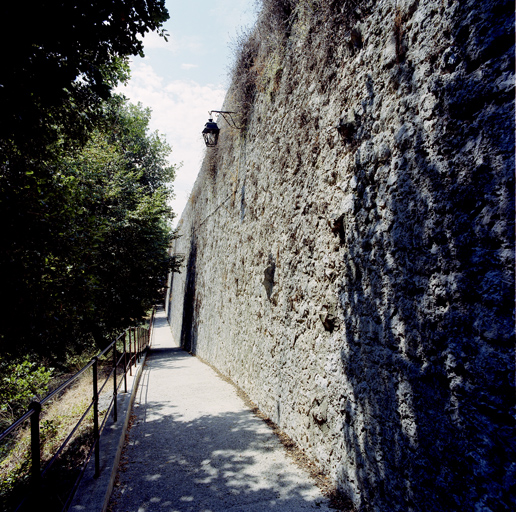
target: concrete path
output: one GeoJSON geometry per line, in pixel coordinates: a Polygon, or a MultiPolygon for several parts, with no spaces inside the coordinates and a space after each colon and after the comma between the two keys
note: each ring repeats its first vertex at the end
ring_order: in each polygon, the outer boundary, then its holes
{"type": "Polygon", "coordinates": [[[214,370],[175,346],[164,312],[157,315],[151,351],[144,368],[134,406],[135,419],[128,435],[118,474],[119,485],[115,487],[108,510],[115,512],[224,512],[228,511],[237,512],[329,510],[326,500],[307,474],[294,464],[279,441],[263,421],[256,417],[237,394],[234,387],[219,377],[214,370]]]}

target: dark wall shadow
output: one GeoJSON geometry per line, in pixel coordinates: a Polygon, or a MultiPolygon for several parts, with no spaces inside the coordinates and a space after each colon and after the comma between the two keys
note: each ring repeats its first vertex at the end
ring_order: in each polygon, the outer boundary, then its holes
{"type": "Polygon", "coordinates": [[[194,232],[191,236],[191,244],[190,251],[186,267],[186,275],[183,308],[183,314],[180,343],[182,348],[189,352],[195,352],[197,337],[197,324],[195,316],[196,288],[197,243],[194,232]]]}
{"type": "MultiPolygon", "coordinates": [[[[473,15],[469,5],[463,6],[450,35],[450,47],[455,48],[454,66],[464,63],[460,74],[443,62],[443,80],[436,79],[431,90],[438,100],[435,129],[431,132],[412,115],[396,136],[390,165],[392,187],[386,188],[380,164],[356,164],[357,202],[353,219],[344,228],[343,241],[347,247],[345,281],[341,296],[346,347],[342,352],[343,369],[354,391],[345,398],[343,432],[345,448],[354,464],[342,468],[342,481],[350,481],[349,492],[358,487],[363,510],[374,504],[377,510],[430,510],[434,511],[511,510],[515,505],[514,340],[514,88],[505,92],[495,87],[504,58],[514,63],[514,22],[507,2],[477,3],[473,15]],[[388,230],[377,229],[388,210],[393,214],[388,230]],[[474,72],[483,65],[482,79],[474,72]]],[[[400,62],[392,71],[392,80],[414,95],[415,84],[410,63],[400,62]]],[[[367,102],[362,102],[366,108],[360,132],[367,138],[368,122],[367,102]]]]}

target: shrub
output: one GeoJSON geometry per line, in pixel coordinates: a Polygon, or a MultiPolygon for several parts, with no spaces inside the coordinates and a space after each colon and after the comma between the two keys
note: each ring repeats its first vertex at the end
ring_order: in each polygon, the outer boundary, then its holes
{"type": "Polygon", "coordinates": [[[255,27],[251,30],[243,33],[234,41],[235,62],[231,70],[231,84],[228,97],[230,109],[239,112],[239,124],[244,127],[248,125],[257,91],[274,92],[282,75],[282,65],[289,40],[295,33],[295,27],[304,26],[307,33],[322,23],[332,23],[336,28],[349,30],[358,18],[360,13],[368,12],[372,0],[260,0],[260,12],[255,27]]]}
{"type": "Polygon", "coordinates": [[[48,369],[33,362],[30,362],[28,356],[17,362],[12,362],[0,361],[0,429],[4,429],[13,421],[26,410],[35,396],[42,396],[48,392],[48,383],[53,373],[53,369],[48,369]]]}

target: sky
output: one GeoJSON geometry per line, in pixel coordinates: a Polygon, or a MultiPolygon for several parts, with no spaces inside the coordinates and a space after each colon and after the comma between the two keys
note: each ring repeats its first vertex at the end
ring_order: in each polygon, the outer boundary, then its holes
{"type": "Polygon", "coordinates": [[[119,87],[116,91],[122,93],[133,103],[141,103],[153,111],[149,126],[151,131],[158,131],[172,147],[170,163],[176,165],[183,163],[176,173],[174,184],[175,199],[171,202],[177,222],[186,204],[202,162],[206,150],[201,133],[208,118],[208,110],[221,110],[229,81],[229,71],[234,60],[232,44],[242,32],[251,27],[256,19],[256,0],[165,0],[171,18],[163,25],[169,35],[168,42],[153,33],[144,38],[144,58],[134,57],[131,61],[131,78],[127,85],[119,87]]]}

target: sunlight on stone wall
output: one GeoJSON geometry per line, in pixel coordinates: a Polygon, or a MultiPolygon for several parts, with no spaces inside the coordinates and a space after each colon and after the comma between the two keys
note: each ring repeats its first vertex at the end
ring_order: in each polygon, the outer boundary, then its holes
{"type": "MultiPolygon", "coordinates": [[[[173,251],[186,254],[184,271],[173,276],[169,315],[175,338],[240,385],[257,405],[326,470],[359,510],[397,511],[510,510],[514,505],[514,252],[514,4],[503,1],[404,0],[383,2],[331,2],[356,9],[342,15],[328,7],[310,10],[304,1],[293,2],[288,33],[281,35],[272,21],[258,27],[249,71],[257,86],[246,132],[233,129],[223,123],[219,146],[209,150],[180,224],[182,235],[173,251]]],[[[232,110],[243,95],[233,88],[226,99],[226,108],[232,110]]]]}

